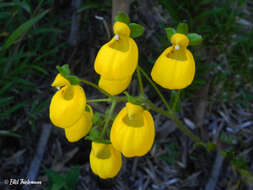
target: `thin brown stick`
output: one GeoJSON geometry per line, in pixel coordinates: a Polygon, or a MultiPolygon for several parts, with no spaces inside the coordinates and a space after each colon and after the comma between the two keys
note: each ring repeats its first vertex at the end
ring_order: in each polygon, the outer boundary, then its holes
{"type": "Polygon", "coordinates": [[[129,12],[129,10],[130,0],[113,0],[112,3],[112,24],[114,21],[114,17],[120,12],[122,12],[128,14],[129,12]]]}

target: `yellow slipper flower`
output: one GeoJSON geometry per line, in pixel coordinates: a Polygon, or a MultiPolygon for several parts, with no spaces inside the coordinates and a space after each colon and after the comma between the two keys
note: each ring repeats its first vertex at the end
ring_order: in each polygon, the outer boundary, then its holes
{"type": "Polygon", "coordinates": [[[132,104],[133,103],[127,103],[125,107],[119,112],[114,121],[111,129],[110,138],[112,145],[126,157],[142,156],[146,154],[150,150],[152,146],[154,141],[155,133],[154,122],[152,116],[148,111],[144,110],[141,106],[132,104]]]}
{"type": "Polygon", "coordinates": [[[120,22],[115,22],[114,27],[114,32],[115,36],[107,43],[102,46],[99,51],[96,57],[94,66],[96,72],[108,80],[115,80],[129,78],[134,72],[137,66],[138,58],[138,48],[134,40],[130,36],[130,30],[128,26],[124,23],[120,22]]]}
{"type": "Polygon", "coordinates": [[[195,73],[195,64],[194,59],[191,53],[187,48],[189,43],[189,39],[184,34],[176,33],[171,38],[172,46],[168,47],[159,57],[156,61],[152,70],[151,74],[152,78],[156,83],[165,88],[170,89],[181,89],[185,88],[191,84],[193,80],[195,73]]]}
{"type": "Polygon", "coordinates": [[[71,85],[68,80],[67,80],[59,74],[58,74],[52,84],[52,86],[58,88],[62,87],[61,89],[56,92],[52,98],[50,105],[49,111],[50,119],[53,124],[58,127],[65,128],[69,127],[79,120],[82,115],[85,108],[86,102],[86,98],[85,93],[82,87],[78,85],[71,85]]]}
{"type": "Polygon", "coordinates": [[[87,135],[90,130],[92,126],[92,122],[93,114],[92,108],[87,104],[89,111],[84,110],[82,115],[79,120],[70,127],[69,128],[65,128],[65,133],[66,137],[69,142],[74,142],[78,141],[82,138],[87,135]]]}
{"type": "Polygon", "coordinates": [[[99,82],[99,87],[103,89],[107,92],[112,95],[117,95],[124,91],[125,90],[126,90],[130,83],[132,78],[132,76],[126,78],[121,80],[108,80],[101,76],[99,82]]]}
{"type": "Polygon", "coordinates": [[[120,170],[122,165],[122,160],[121,153],[114,149],[114,147],[110,144],[106,144],[94,142],[92,142],[92,148],[90,154],[90,165],[93,172],[101,178],[103,179],[112,178],[116,176],[120,170]]]}

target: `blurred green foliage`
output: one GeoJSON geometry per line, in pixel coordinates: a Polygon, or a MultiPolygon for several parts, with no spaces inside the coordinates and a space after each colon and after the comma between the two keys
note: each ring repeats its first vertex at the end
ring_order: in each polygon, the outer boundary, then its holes
{"type": "Polygon", "coordinates": [[[64,175],[61,175],[61,174],[50,169],[46,169],[45,172],[48,177],[48,185],[46,189],[47,190],[70,190],[74,189],[78,181],[78,179],[80,175],[80,167],[75,167],[71,169],[64,175]]]}
{"type": "Polygon", "coordinates": [[[60,44],[56,41],[61,31],[56,24],[57,20],[53,13],[54,13],[53,5],[54,1],[44,0],[35,1],[29,0],[22,1],[20,0],[9,1],[11,2],[0,1],[0,26],[1,28],[0,35],[0,116],[0,128],[4,128],[6,126],[16,126],[16,120],[22,119],[21,126],[23,122],[29,121],[30,125],[35,126],[35,121],[40,115],[41,111],[48,107],[50,99],[42,93],[47,92],[47,86],[37,86],[50,77],[48,69],[61,59],[57,54],[65,45],[64,43],[60,44]],[[14,114],[19,112],[21,117],[18,117],[14,114]]]}
{"type": "Polygon", "coordinates": [[[173,165],[175,161],[179,156],[179,151],[176,150],[176,149],[178,145],[177,143],[171,143],[169,144],[168,145],[168,152],[160,156],[160,160],[161,159],[167,162],[169,166],[170,165],[173,165]]]}

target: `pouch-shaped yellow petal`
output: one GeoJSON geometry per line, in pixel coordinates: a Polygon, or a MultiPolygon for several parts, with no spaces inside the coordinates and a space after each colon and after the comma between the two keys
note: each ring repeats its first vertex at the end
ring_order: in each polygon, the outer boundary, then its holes
{"type": "Polygon", "coordinates": [[[137,66],[138,58],[138,50],[137,46],[135,42],[132,38],[125,36],[121,35],[123,36],[119,36],[119,41],[114,38],[110,41],[101,47],[96,57],[94,66],[96,72],[105,78],[109,80],[118,80],[128,78],[133,74],[137,66]]]}
{"type": "Polygon", "coordinates": [[[86,98],[85,93],[82,87],[78,85],[75,85],[71,86],[66,86],[56,92],[52,98],[49,111],[50,119],[55,126],[65,128],[69,127],[79,120],[85,108],[86,102],[86,98]]]}
{"type": "Polygon", "coordinates": [[[195,64],[194,59],[191,53],[187,48],[189,43],[189,39],[184,34],[176,33],[171,38],[172,46],[167,48],[159,57],[156,61],[153,68],[151,72],[151,76],[154,81],[161,86],[168,89],[181,89],[185,88],[192,83],[195,73],[195,64]]]}
{"type": "Polygon", "coordinates": [[[103,179],[112,178],[116,176],[120,170],[120,169],[122,165],[122,159],[121,154],[119,151],[115,150],[113,146],[110,144],[105,144],[94,142],[92,142],[92,148],[90,154],[90,165],[93,172],[101,178],[103,179]]]}
{"type": "Polygon", "coordinates": [[[150,150],[152,146],[154,141],[155,133],[154,122],[151,114],[147,111],[143,111],[139,113],[135,113],[130,119],[128,116],[128,112],[126,107],[124,107],[117,116],[114,121],[111,129],[110,138],[112,145],[126,157],[142,156],[146,154],[150,150]]]}
{"type": "Polygon", "coordinates": [[[93,114],[92,109],[89,105],[89,111],[84,110],[83,114],[82,115],[78,121],[74,123],[71,127],[67,128],[65,128],[65,133],[66,137],[69,142],[75,142],[79,140],[85,136],[87,135],[91,128],[92,124],[92,120],[93,114]]]}
{"type": "Polygon", "coordinates": [[[126,78],[121,80],[108,80],[101,76],[99,82],[99,84],[98,84],[100,88],[101,88],[107,92],[112,95],[117,95],[124,91],[125,90],[126,90],[130,83],[132,78],[132,76],[126,78]]]}

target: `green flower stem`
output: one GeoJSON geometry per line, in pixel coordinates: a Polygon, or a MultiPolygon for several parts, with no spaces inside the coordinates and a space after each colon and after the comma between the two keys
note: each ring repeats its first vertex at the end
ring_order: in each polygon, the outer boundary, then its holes
{"type": "Polygon", "coordinates": [[[102,89],[97,85],[96,84],[86,80],[82,79],[81,80],[82,82],[86,84],[95,88],[105,95],[111,98],[113,97],[113,96],[104,90],[102,89]]]}
{"type": "Polygon", "coordinates": [[[143,84],[140,71],[139,67],[137,67],[137,75],[139,86],[141,96],[145,97],[143,96],[145,96],[143,85],[143,84]]]}
{"type": "Polygon", "coordinates": [[[104,102],[108,102],[117,101],[115,102],[127,101],[127,97],[112,97],[114,98],[110,98],[98,99],[93,99],[87,100],[87,103],[95,103],[104,102]]]}
{"type": "Polygon", "coordinates": [[[193,141],[196,143],[202,143],[200,139],[195,135],[186,127],[182,124],[182,122],[173,114],[175,113],[165,111],[156,106],[149,100],[146,102],[145,102],[152,110],[173,120],[180,130],[185,134],[193,141]]]}
{"type": "Polygon", "coordinates": [[[177,89],[176,96],[176,97],[173,103],[173,105],[171,111],[173,114],[175,112],[177,103],[179,99],[180,95],[180,92],[182,91],[178,90],[177,89]]]}
{"type": "Polygon", "coordinates": [[[106,119],[105,122],[102,133],[101,134],[102,138],[103,137],[105,136],[105,132],[109,124],[111,118],[113,114],[115,107],[117,103],[117,101],[113,100],[112,101],[111,107],[109,113],[109,114],[106,119]]]}
{"type": "Polygon", "coordinates": [[[113,101],[114,100],[118,102],[122,102],[123,101],[124,102],[128,100],[129,99],[125,96],[123,97],[113,97],[113,101]]]}
{"type": "Polygon", "coordinates": [[[160,91],[156,85],[144,70],[139,66],[136,68],[139,69],[144,76],[149,82],[153,87],[157,93],[160,97],[167,109],[170,110],[170,107],[168,103],[160,91]]]}
{"type": "Polygon", "coordinates": [[[105,98],[103,99],[93,99],[87,100],[87,103],[92,103],[105,102],[110,102],[113,100],[110,98],[105,98]]]}

